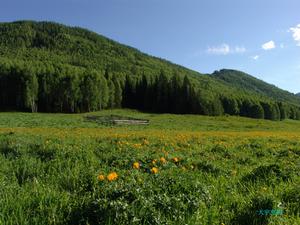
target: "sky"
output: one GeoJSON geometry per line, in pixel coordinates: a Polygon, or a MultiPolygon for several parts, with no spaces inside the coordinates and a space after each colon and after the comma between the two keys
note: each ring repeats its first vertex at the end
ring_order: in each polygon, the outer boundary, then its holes
{"type": "Polygon", "coordinates": [[[119,42],[136,48],[151,55],[166,59],[202,73],[210,73],[224,68],[241,70],[267,82],[294,93],[300,92],[300,0],[294,0],[25,0],[1,0],[0,9],[0,22],[8,22],[20,20],[52,21],[68,25],[83,27],[103,35],[119,42]]]}

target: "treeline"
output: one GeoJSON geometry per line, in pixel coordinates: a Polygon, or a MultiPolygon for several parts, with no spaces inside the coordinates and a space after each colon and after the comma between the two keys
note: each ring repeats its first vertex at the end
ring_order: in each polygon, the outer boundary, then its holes
{"type": "Polygon", "coordinates": [[[39,64],[39,65],[22,62],[14,63],[7,61],[1,60],[0,67],[0,110],[19,110],[35,112],[64,112],[69,113],[94,111],[109,108],[120,107],[122,100],[122,91],[120,81],[114,76],[109,76],[102,72],[65,65],[39,64]]]}
{"type": "Polygon", "coordinates": [[[170,79],[162,72],[152,81],[147,80],[147,76],[143,75],[141,80],[135,83],[128,75],[126,78],[123,94],[123,107],[132,108],[149,111],[163,113],[194,114],[198,114],[215,116],[227,114],[230,115],[238,115],[253,118],[274,120],[295,119],[300,120],[300,111],[299,107],[281,102],[263,101],[253,98],[240,98],[224,96],[209,96],[200,89],[197,90],[191,83],[186,75],[183,80],[177,73],[170,79]]]}
{"type": "MultiPolygon", "coordinates": [[[[38,112],[63,112],[70,113],[96,111],[104,109],[125,107],[160,113],[172,113],[212,115],[236,115],[274,120],[289,118],[294,119],[300,119],[298,101],[288,95],[274,94],[275,89],[268,90],[266,94],[260,95],[251,90],[259,86],[255,82],[244,88],[244,82],[239,81],[240,75],[230,70],[230,79],[225,81],[210,75],[204,75],[155,57],[150,56],[130,47],[118,43],[85,29],[68,27],[63,25],[49,22],[22,21],[11,23],[0,23],[0,110],[14,110],[38,112]]],[[[266,90],[265,85],[260,88],[266,90]]]]}
{"type": "Polygon", "coordinates": [[[260,99],[220,95],[210,95],[203,90],[192,84],[188,76],[181,76],[176,72],[170,77],[165,74],[163,70],[157,75],[148,76],[144,74],[139,76],[134,76],[117,74],[108,70],[100,71],[62,64],[40,63],[36,63],[1,59],[0,66],[0,110],[18,110],[36,112],[60,112],[71,113],[95,111],[110,108],[119,108],[124,107],[160,113],[195,114],[210,115],[214,116],[226,114],[274,120],[282,120],[287,118],[294,119],[300,119],[300,109],[298,107],[280,102],[264,101],[258,100],[260,99]]]}

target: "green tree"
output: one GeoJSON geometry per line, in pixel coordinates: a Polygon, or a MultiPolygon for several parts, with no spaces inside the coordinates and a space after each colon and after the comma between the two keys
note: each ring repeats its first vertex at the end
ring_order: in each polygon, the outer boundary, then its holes
{"type": "Polygon", "coordinates": [[[38,92],[38,81],[36,76],[34,73],[30,73],[32,74],[27,76],[25,87],[25,107],[26,107],[30,108],[31,112],[37,112],[37,108],[38,92]]]}

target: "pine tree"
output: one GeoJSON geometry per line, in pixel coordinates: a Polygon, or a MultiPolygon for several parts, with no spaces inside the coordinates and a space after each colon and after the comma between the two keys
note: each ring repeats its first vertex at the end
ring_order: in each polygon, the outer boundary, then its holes
{"type": "Polygon", "coordinates": [[[112,80],[110,79],[109,78],[108,83],[108,107],[112,109],[113,108],[115,107],[115,86],[112,80]]]}
{"type": "Polygon", "coordinates": [[[122,102],[122,89],[120,83],[117,79],[115,75],[114,75],[112,79],[114,87],[114,107],[119,108],[121,108],[122,102]]]}

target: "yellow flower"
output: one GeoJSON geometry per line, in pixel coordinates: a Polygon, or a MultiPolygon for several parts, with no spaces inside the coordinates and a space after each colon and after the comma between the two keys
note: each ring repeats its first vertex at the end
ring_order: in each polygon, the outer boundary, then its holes
{"type": "Polygon", "coordinates": [[[133,143],[133,147],[137,149],[141,148],[142,144],[138,143],[134,144],[133,143]]]}
{"type": "Polygon", "coordinates": [[[160,160],[160,162],[164,164],[165,163],[168,161],[163,157],[161,157],[160,160]]]}
{"type": "Polygon", "coordinates": [[[262,190],[263,192],[267,191],[267,187],[263,187],[262,190]]]}
{"type": "Polygon", "coordinates": [[[149,141],[145,139],[143,141],[143,145],[149,145],[149,141]]]}
{"type": "Polygon", "coordinates": [[[156,174],[158,173],[158,168],[154,167],[151,169],[151,173],[156,174]]]}
{"type": "Polygon", "coordinates": [[[139,169],[140,167],[140,166],[139,162],[134,162],[133,165],[134,170],[135,169],[139,169]]]}
{"type": "Polygon", "coordinates": [[[101,181],[105,180],[105,176],[101,174],[99,174],[97,178],[98,178],[99,181],[101,181]]]}
{"type": "Polygon", "coordinates": [[[118,177],[117,173],[116,172],[112,172],[107,175],[107,179],[110,181],[113,181],[117,179],[118,177]]]}
{"type": "Polygon", "coordinates": [[[155,159],[151,161],[153,162],[152,163],[153,165],[156,164],[157,160],[155,159]]]}
{"type": "Polygon", "coordinates": [[[236,176],[237,174],[237,170],[232,170],[231,174],[232,176],[236,176]]]}
{"type": "Polygon", "coordinates": [[[179,160],[177,157],[176,157],[175,157],[172,159],[175,163],[180,161],[179,160]]]}

